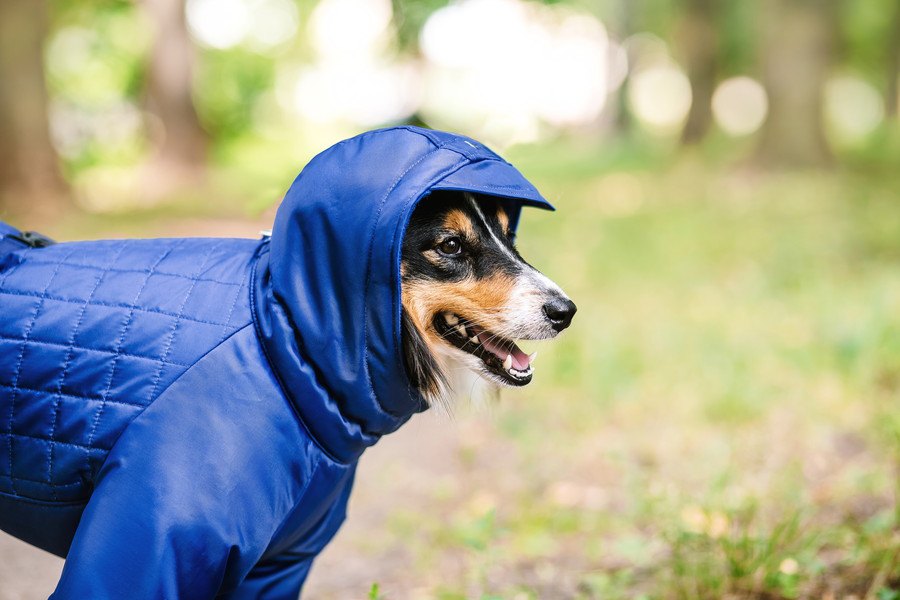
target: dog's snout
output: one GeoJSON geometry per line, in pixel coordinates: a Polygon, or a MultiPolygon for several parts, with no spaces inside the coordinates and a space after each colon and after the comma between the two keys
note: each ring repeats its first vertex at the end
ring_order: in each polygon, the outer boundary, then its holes
{"type": "Polygon", "coordinates": [[[576,305],[567,298],[559,297],[551,300],[543,305],[543,310],[553,329],[558,332],[563,330],[569,326],[577,309],[576,305]]]}

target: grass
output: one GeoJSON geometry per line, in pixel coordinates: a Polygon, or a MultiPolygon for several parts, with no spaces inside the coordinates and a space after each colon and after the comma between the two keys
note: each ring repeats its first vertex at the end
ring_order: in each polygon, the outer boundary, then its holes
{"type": "MultiPolygon", "coordinates": [[[[666,153],[627,148],[612,154],[592,146],[575,148],[560,143],[551,153],[523,149],[511,155],[559,207],[554,215],[529,210],[520,228],[520,249],[525,257],[560,283],[580,306],[573,328],[558,341],[542,347],[535,382],[521,393],[507,393],[488,415],[459,416],[461,482],[433,477],[424,487],[429,511],[410,511],[397,502],[377,536],[347,543],[374,562],[387,547],[402,547],[410,558],[401,573],[390,573],[354,593],[372,598],[637,598],[660,599],[751,598],[899,599],[900,594],[900,176],[884,170],[764,174],[715,166],[697,156],[673,160],[666,153]]],[[[140,227],[147,220],[165,222],[165,209],[61,226],[61,231],[140,227]]]]}

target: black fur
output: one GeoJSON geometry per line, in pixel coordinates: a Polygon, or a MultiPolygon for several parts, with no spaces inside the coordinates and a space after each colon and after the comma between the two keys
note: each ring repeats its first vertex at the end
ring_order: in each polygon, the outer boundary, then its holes
{"type": "Polygon", "coordinates": [[[442,373],[421,335],[404,308],[402,312],[402,340],[405,366],[411,384],[430,399],[438,396],[442,389],[446,387],[446,382],[442,373]]]}
{"type": "Polygon", "coordinates": [[[514,276],[527,264],[518,253],[511,238],[504,234],[497,216],[497,200],[481,198],[476,200],[490,228],[517,260],[512,259],[490,240],[490,233],[472,208],[470,203],[461,192],[436,192],[421,202],[412,215],[404,240],[402,254],[407,267],[407,275],[420,279],[428,279],[444,281],[458,281],[470,275],[481,279],[501,272],[514,276]],[[476,231],[475,237],[462,239],[465,258],[461,260],[448,259],[437,265],[423,257],[422,252],[434,248],[439,241],[450,233],[442,229],[441,224],[445,215],[453,209],[459,209],[469,215],[476,231]]]}

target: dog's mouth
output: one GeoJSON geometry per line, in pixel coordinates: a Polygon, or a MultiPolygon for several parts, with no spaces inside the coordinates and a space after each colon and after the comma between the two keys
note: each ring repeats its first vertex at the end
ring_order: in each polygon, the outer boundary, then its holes
{"type": "Polygon", "coordinates": [[[445,312],[437,314],[434,320],[434,326],[440,336],[459,349],[473,355],[481,360],[485,369],[506,384],[514,386],[524,386],[531,381],[533,374],[533,360],[536,353],[529,355],[523,352],[514,341],[491,332],[454,313],[445,312]]]}

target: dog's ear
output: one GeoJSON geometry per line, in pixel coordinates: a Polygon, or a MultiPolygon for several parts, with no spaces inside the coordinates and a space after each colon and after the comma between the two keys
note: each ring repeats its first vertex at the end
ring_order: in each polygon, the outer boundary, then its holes
{"type": "Polygon", "coordinates": [[[446,386],[445,378],[427,344],[405,309],[402,309],[402,341],[405,365],[410,382],[420,391],[430,404],[437,400],[446,386]]]}

